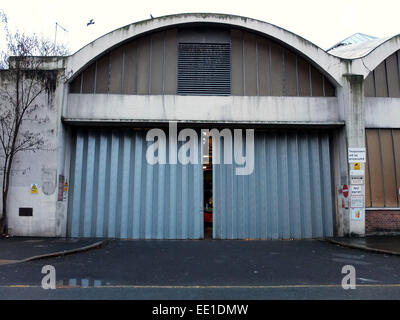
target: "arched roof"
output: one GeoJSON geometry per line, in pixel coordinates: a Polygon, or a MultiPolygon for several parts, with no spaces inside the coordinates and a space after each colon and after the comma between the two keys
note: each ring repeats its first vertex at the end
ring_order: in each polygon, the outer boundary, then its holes
{"type": "Polygon", "coordinates": [[[383,61],[391,55],[400,49],[400,34],[392,37],[376,39],[356,44],[346,46],[330,51],[331,54],[343,59],[352,60],[352,73],[360,74],[366,77],[383,61]]]}
{"type": "Polygon", "coordinates": [[[132,38],[161,29],[170,28],[180,25],[199,23],[210,23],[215,24],[228,25],[239,28],[244,28],[249,30],[269,37],[288,46],[313,62],[333,83],[337,85],[341,83],[341,79],[340,68],[337,67],[341,59],[327,53],[323,50],[312,43],[293,33],[271,24],[261,21],[249,18],[238,16],[222,14],[194,13],[187,14],[182,14],[170,15],[142,21],[125,26],[106,34],[90,43],[72,55],[68,57],[66,67],[67,74],[70,74],[72,78],[90,62],[104,52],[132,38]]]}

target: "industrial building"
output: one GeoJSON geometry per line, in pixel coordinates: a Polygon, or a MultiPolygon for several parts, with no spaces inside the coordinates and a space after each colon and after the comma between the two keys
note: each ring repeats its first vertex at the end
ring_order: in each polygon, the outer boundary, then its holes
{"type": "MultiPolygon", "coordinates": [[[[294,239],[339,236],[363,236],[367,234],[400,231],[400,36],[339,46],[327,52],[295,34],[268,23],[244,17],[219,14],[177,14],[134,23],[108,33],[67,57],[49,57],[42,68],[63,74],[54,91],[39,98],[50,120],[44,125],[34,127],[46,136],[48,148],[34,154],[24,153],[15,165],[9,200],[9,234],[31,236],[104,237],[138,239],[205,239],[205,216],[212,219],[210,238],[219,239],[294,239]],[[198,133],[198,161],[187,163],[149,163],[147,133],[154,128],[162,130],[167,138],[168,155],[178,152],[172,143],[171,123],[177,125],[177,135],[185,129],[198,133]],[[216,152],[224,150],[228,140],[212,137],[209,149],[204,152],[204,137],[201,130],[213,128],[234,134],[235,130],[253,129],[254,164],[251,174],[237,174],[238,163],[214,163],[216,152]],[[37,186],[38,192],[32,192],[32,185],[37,186]],[[203,165],[202,157],[211,161],[203,165]]],[[[181,147],[184,141],[178,139],[177,146],[181,147]]]]}

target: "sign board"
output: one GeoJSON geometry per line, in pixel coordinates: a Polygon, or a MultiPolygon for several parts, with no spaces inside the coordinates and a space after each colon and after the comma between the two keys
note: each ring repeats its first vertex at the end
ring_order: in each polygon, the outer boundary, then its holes
{"type": "Polygon", "coordinates": [[[353,176],[364,176],[364,170],[350,170],[350,175],[353,176]]]}
{"type": "Polygon", "coordinates": [[[351,203],[350,207],[353,208],[363,208],[365,205],[365,200],[363,195],[361,196],[352,196],[351,199],[351,203]]]}
{"type": "Polygon", "coordinates": [[[351,194],[352,198],[354,196],[364,196],[365,192],[364,194],[364,186],[362,185],[351,185],[350,190],[351,190],[351,194]]]}
{"type": "Polygon", "coordinates": [[[366,162],[366,153],[365,148],[348,148],[348,162],[351,163],[362,162],[366,162]]]}
{"type": "Polygon", "coordinates": [[[38,194],[38,185],[36,184],[31,184],[30,193],[33,194],[38,194]]]}
{"type": "Polygon", "coordinates": [[[363,219],[365,210],[364,208],[351,208],[351,218],[352,220],[356,220],[358,221],[363,219]]]}
{"type": "Polygon", "coordinates": [[[362,176],[351,176],[350,178],[352,186],[353,185],[357,184],[359,185],[363,185],[364,183],[364,177],[362,176]]]}

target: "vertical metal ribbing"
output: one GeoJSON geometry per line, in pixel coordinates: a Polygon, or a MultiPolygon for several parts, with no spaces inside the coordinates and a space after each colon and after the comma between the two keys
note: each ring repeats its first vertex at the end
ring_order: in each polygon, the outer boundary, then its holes
{"type": "MultiPolygon", "coordinates": [[[[399,51],[396,52],[397,67],[398,67],[397,71],[397,75],[399,86],[399,91],[400,89],[400,59],[399,55],[400,55],[399,51]]],[[[399,206],[400,204],[400,199],[399,201],[399,206]]]]}
{"type": "Polygon", "coordinates": [[[278,170],[280,179],[279,180],[278,196],[279,206],[279,237],[285,239],[290,238],[290,223],[289,219],[290,215],[289,210],[289,200],[288,169],[287,139],[287,136],[285,132],[278,135],[278,170]]]}
{"type": "Polygon", "coordinates": [[[293,238],[301,238],[301,217],[300,196],[301,192],[300,177],[299,156],[298,149],[298,134],[293,132],[288,140],[288,168],[290,192],[289,200],[290,210],[291,234],[293,238]]]}
{"type": "Polygon", "coordinates": [[[87,153],[86,168],[86,182],[84,186],[85,190],[84,216],[84,220],[83,233],[84,237],[88,237],[92,236],[92,232],[91,228],[92,224],[93,204],[94,177],[95,159],[95,137],[91,131],[88,135],[87,153]]]}
{"type": "Polygon", "coordinates": [[[311,140],[311,162],[310,162],[312,174],[311,176],[313,189],[318,188],[312,191],[313,217],[313,237],[319,237],[323,236],[322,212],[323,213],[321,194],[321,177],[319,155],[320,155],[319,144],[319,136],[316,134],[312,134],[310,138],[311,140]]]}
{"type": "Polygon", "coordinates": [[[110,169],[109,184],[109,195],[108,218],[108,229],[107,236],[112,238],[116,237],[116,233],[117,201],[118,174],[119,142],[119,137],[114,130],[111,137],[111,151],[110,149],[111,155],[110,169]]]}
{"type": "Polygon", "coordinates": [[[386,59],[383,61],[384,65],[385,74],[386,86],[386,91],[387,97],[390,97],[389,86],[388,74],[387,69],[387,61],[386,59]]]}
{"type": "Polygon", "coordinates": [[[311,65],[312,64],[308,64],[309,70],[308,69],[309,73],[309,82],[310,92],[310,96],[313,96],[312,78],[311,65]]]}
{"type": "Polygon", "coordinates": [[[143,159],[143,142],[142,138],[139,133],[135,132],[134,138],[135,142],[134,167],[134,179],[133,202],[133,223],[132,238],[140,238],[140,228],[142,200],[142,172],[144,163],[142,159],[143,159]]]}
{"type": "Polygon", "coordinates": [[[181,185],[186,187],[180,190],[181,192],[182,198],[181,222],[182,226],[181,231],[181,239],[187,239],[188,234],[187,230],[188,224],[188,196],[189,196],[187,187],[189,179],[188,178],[188,165],[184,165],[181,169],[181,174],[182,172],[181,179],[181,185]]]}
{"type": "Polygon", "coordinates": [[[153,201],[153,176],[154,166],[152,165],[148,165],[146,162],[146,176],[145,181],[143,181],[145,185],[145,198],[144,196],[145,202],[144,212],[145,228],[145,233],[144,237],[147,239],[151,239],[152,237],[152,223],[153,201]]]}
{"type": "Polygon", "coordinates": [[[157,213],[155,217],[157,222],[157,231],[155,237],[155,238],[160,239],[166,238],[165,237],[165,232],[164,234],[165,226],[164,228],[165,212],[165,189],[166,191],[165,176],[166,166],[165,164],[162,164],[158,165],[158,192],[157,213]]]}
{"type": "Polygon", "coordinates": [[[146,149],[149,144],[145,140],[145,133],[118,129],[92,129],[89,133],[81,131],[77,133],[72,155],[71,179],[72,183],[68,221],[68,234],[72,236],[87,237],[93,236],[100,237],[160,239],[169,238],[198,239],[203,236],[202,222],[203,218],[202,208],[203,204],[201,154],[198,149],[198,164],[162,164],[149,165],[146,160],[146,149]]]}
{"type": "Polygon", "coordinates": [[[122,49],[122,65],[121,76],[121,80],[120,93],[123,94],[125,93],[124,87],[125,69],[125,53],[126,49],[125,45],[122,49]]]}
{"type": "Polygon", "coordinates": [[[152,88],[151,84],[152,78],[151,76],[152,72],[152,45],[153,41],[152,36],[149,36],[149,43],[150,41],[149,50],[149,68],[148,75],[149,73],[148,86],[148,94],[151,94],[152,92],[152,88]]]}
{"type": "Polygon", "coordinates": [[[268,163],[270,164],[269,171],[270,180],[268,182],[269,189],[268,196],[270,198],[268,202],[269,204],[268,212],[271,214],[270,219],[271,223],[269,232],[271,239],[277,239],[279,236],[279,211],[278,188],[279,183],[278,178],[278,163],[277,154],[278,156],[277,147],[277,138],[276,133],[272,133],[268,140],[268,163]]]}
{"type": "Polygon", "coordinates": [[[272,64],[271,49],[271,45],[268,45],[269,56],[268,67],[268,72],[269,94],[267,95],[271,96],[272,94],[272,70],[271,72],[272,64]]]}
{"type": "Polygon", "coordinates": [[[72,216],[70,230],[71,230],[70,234],[73,238],[79,236],[80,224],[80,218],[82,202],[82,177],[83,173],[84,143],[84,139],[82,135],[78,132],[76,137],[75,152],[75,166],[73,174],[75,178],[73,182],[73,186],[74,194],[73,192],[72,211],[72,216]]]}
{"type": "Polygon", "coordinates": [[[243,36],[242,43],[242,63],[243,81],[243,95],[246,96],[246,79],[245,74],[246,70],[245,59],[245,41],[243,36]]]}
{"type": "Polygon", "coordinates": [[[177,201],[176,197],[177,193],[173,191],[177,191],[177,164],[170,164],[169,168],[170,170],[170,174],[169,187],[171,191],[169,195],[170,199],[170,203],[169,212],[170,213],[169,220],[169,239],[173,239],[177,238],[177,201]]]}
{"type": "Polygon", "coordinates": [[[96,60],[95,64],[95,68],[94,83],[94,89],[93,93],[96,93],[97,79],[97,60],[96,60]]]}
{"type": "Polygon", "coordinates": [[[301,203],[302,212],[301,210],[302,218],[302,233],[304,238],[312,237],[312,201],[311,194],[312,190],[311,179],[310,162],[311,160],[309,152],[309,136],[306,134],[302,134],[300,144],[299,146],[300,152],[301,182],[303,194],[303,200],[301,203]]]}
{"type": "MultiPolygon", "coordinates": [[[[309,238],[333,235],[333,215],[329,146],[329,135],[324,133],[304,133],[279,131],[281,132],[255,132],[255,167],[253,173],[247,176],[235,176],[236,165],[214,164],[213,180],[214,204],[214,237],[225,239],[234,238],[270,239],[287,238],[309,238]]],[[[222,152],[224,146],[220,146],[222,152]]]]}
{"type": "MultiPolygon", "coordinates": [[[[204,233],[203,224],[203,202],[204,204],[203,197],[203,190],[202,167],[202,155],[200,151],[198,155],[198,160],[199,166],[193,166],[192,169],[193,175],[193,179],[191,182],[191,188],[189,189],[193,199],[190,203],[190,208],[189,212],[193,212],[193,230],[194,238],[198,239],[203,237],[203,231],[204,233]],[[201,211],[199,208],[197,204],[201,204],[201,211]],[[197,180],[201,183],[196,183],[197,180]]],[[[201,137],[200,133],[198,142],[200,149],[202,145],[201,137]]]]}
{"type": "Polygon", "coordinates": [[[101,133],[100,136],[99,156],[98,175],[98,185],[97,208],[96,213],[97,217],[96,226],[96,230],[95,237],[104,237],[103,229],[104,231],[105,208],[104,203],[106,188],[106,168],[108,148],[107,137],[105,134],[101,133]]]}
{"type": "MultiPolygon", "coordinates": [[[[370,206],[372,206],[372,191],[371,178],[371,174],[370,163],[368,163],[368,178],[369,176],[368,183],[368,187],[370,191],[369,193],[370,195],[370,206]]],[[[368,139],[367,128],[365,132],[365,136],[366,150],[367,156],[368,162],[370,158],[369,156],[368,139]]],[[[367,188],[366,184],[365,187],[366,188],[367,188]]]]}
{"type": "Polygon", "coordinates": [[[128,238],[128,229],[129,223],[128,225],[130,211],[129,204],[129,200],[131,195],[130,188],[130,168],[131,146],[132,138],[125,133],[123,136],[123,149],[122,168],[123,172],[122,177],[122,193],[121,214],[120,227],[120,231],[119,238],[128,238]]]}
{"type": "Polygon", "coordinates": [[[256,38],[256,95],[259,96],[259,58],[258,45],[258,41],[256,38]]]}
{"type": "Polygon", "coordinates": [[[165,69],[166,71],[165,60],[165,52],[166,54],[165,46],[165,42],[166,32],[164,32],[163,43],[163,54],[162,71],[162,94],[165,94],[165,82],[166,74],[165,69]]]}
{"type": "MultiPolygon", "coordinates": [[[[250,201],[249,206],[249,211],[250,215],[247,226],[245,227],[248,229],[250,238],[255,239],[259,238],[258,235],[258,215],[257,206],[258,202],[257,200],[256,179],[256,175],[253,174],[248,177],[250,178],[245,180],[248,181],[248,185],[246,189],[247,193],[247,197],[250,201]]],[[[257,145],[258,147],[258,142],[257,145]]]]}
{"type": "Polygon", "coordinates": [[[378,129],[378,135],[379,149],[381,172],[382,179],[382,183],[384,199],[384,207],[386,207],[386,199],[385,184],[384,173],[384,169],[382,153],[382,144],[381,140],[380,129],[378,129]]]}
{"type": "Polygon", "coordinates": [[[393,151],[394,169],[395,182],[396,188],[397,204],[399,207],[400,203],[400,195],[398,190],[399,186],[398,175],[397,168],[396,164],[399,159],[396,159],[395,145],[393,133],[393,129],[391,129],[392,147],[393,151]]]}
{"type": "Polygon", "coordinates": [[[296,96],[299,96],[299,80],[298,63],[298,57],[296,54],[295,59],[296,81],[296,96]]]}
{"type": "Polygon", "coordinates": [[[269,215],[267,201],[265,201],[265,196],[267,193],[267,181],[268,177],[267,173],[266,144],[266,135],[264,134],[258,139],[259,143],[257,146],[256,157],[256,161],[260,161],[256,168],[260,168],[258,173],[265,179],[256,179],[259,181],[258,194],[259,204],[257,208],[261,214],[261,216],[258,221],[260,230],[260,234],[259,235],[261,239],[265,239],[268,235],[267,231],[267,227],[269,223],[269,215]]]}
{"type": "Polygon", "coordinates": [[[326,133],[321,136],[321,145],[320,156],[322,160],[321,163],[321,170],[322,184],[321,188],[323,197],[323,220],[324,232],[324,236],[333,236],[333,215],[332,217],[333,209],[333,205],[331,181],[330,155],[329,140],[329,135],[326,133]]]}

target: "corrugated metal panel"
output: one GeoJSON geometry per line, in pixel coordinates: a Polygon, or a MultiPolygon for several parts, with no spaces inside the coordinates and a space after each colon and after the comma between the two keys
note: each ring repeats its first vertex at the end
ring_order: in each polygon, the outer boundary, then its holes
{"type": "Polygon", "coordinates": [[[202,43],[180,43],[178,51],[178,94],[211,95],[227,95],[231,94],[231,48],[230,44],[202,43]]]}
{"type": "Polygon", "coordinates": [[[199,164],[151,165],[146,161],[146,151],[149,143],[145,139],[145,132],[128,129],[79,129],[75,135],[72,154],[70,183],[71,187],[68,211],[68,236],[79,237],[139,238],[146,239],[198,239],[203,237],[203,192],[202,167],[200,161],[201,152],[199,152],[199,164]]]}
{"type": "MultiPolygon", "coordinates": [[[[213,192],[214,215],[213,237],[221,239],[240,239],[249,238],[253,239],[308,238],[320,237],[333,235],[333,210],[331,180],[329,137],[327,133],[286,131],[278,132],[255,132],[255,161],[253,174],[246,176],[235,175],[235,165],[221,164],[213,164],[213,192]]],[[[220,146],[221,154],[223,149],[223,142],[220,146]]],[[[217,147],[214,140],[213,151],[217,147]]]]}

